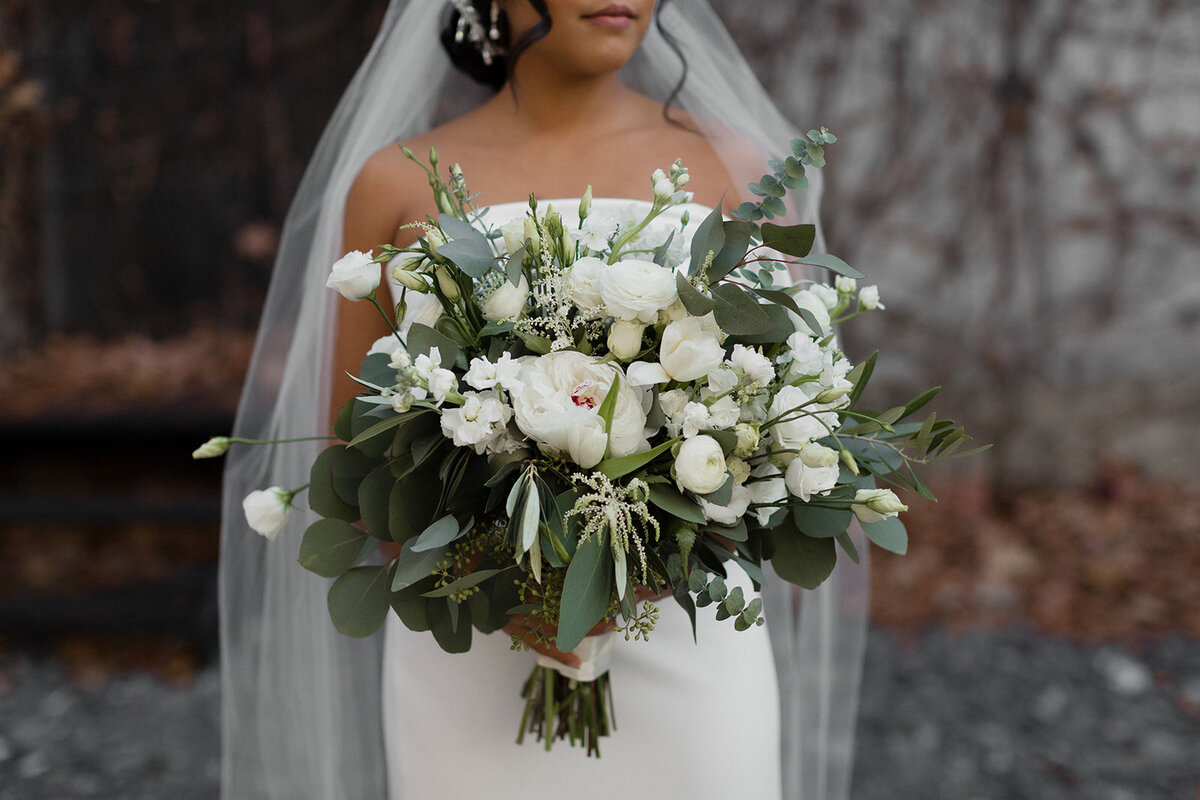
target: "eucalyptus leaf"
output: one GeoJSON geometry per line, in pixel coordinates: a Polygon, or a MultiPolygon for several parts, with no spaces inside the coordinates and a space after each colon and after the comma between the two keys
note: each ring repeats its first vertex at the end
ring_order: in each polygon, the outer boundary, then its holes
{"type": "Polygon", "coordinates": [[[459,346],[455,341],[436,330],[420,323],[414,323],[410,328],[407,338],[407,344],[410,355],[414,358],[420,355],[428,355],[433,348],[438,348],[442,368],[449,369],[453,367],[459,355],[459,346]]]}
{"type": "Polygon", "coordinates": [[[431,632],[439,645],[445,652],[454,654],[468,652],[471,646],[473,628],[470,623],[470,610],[455,604],[447,598],[432,600],[428,607],[428,618],[431,632]]]}
{"type": "Polygon", "coordinates": [[[752,297],[738,286],[727,283],[712,287],[712,295],[717,304],[714,312],[717,323],[724,332],[734,335],[750,335],[763,334],[771,329],[772,321],[761,305],[752,297]]]}
{"type": "Polygon", "coordinates": [[[367,533],[345,521],[334,519],[322,519],[312,524],[306,531],[301,543],[299,562],[306,569],[322,577],[330,578],[339,576],[354,566],[366,540],[370,538],[367,533]]]}
{"type": "Polygon", "coordinates": [[[901,555],[907,553],[908,543],[906,528],[899,518],[891,517],[876,522],[862,523],[862,529],[870,541],[883,549],[901,555]]]}
{"type": "Polygon", "coordinates": [[[432,576],[398,592],[391,592],[390,587],[392,576],[390,573],[388,583],[389,587],[388,596],[389,603],[406,628],[415,632],[425,632],[430,630],[428,618],[428,607],[431,601],[421,595],[425,592],[435,587],[436,579],[432,576]]]}
{"type": "Polygon", "coordinates": [[[714,259],[707,276],[710,284],[723,278],[739,265],[745,256],[750,245],[752,233],[752,226],[747,222],[736,220],[722,222],[722,228],[725,240],[721,249],[714,259]]]}
{"type": "Polygon", "coordinates": [[[860,556],[857,547],[848,532],[844,532],[834,538],[838,545],[842,548],[855,564],[860,564],[860,556]]]}
{"type": "Polygon", "coordinates": [[[706,296],[693,286],[691,282],[681,273],[677,273],[675,278],[678,293],[681,301],[689,313],[694,316],[704,316],[716,308],[716,301],[706,296]]]}
{"type": "Polygon", "coordinates": [[[438,563],[444,560],[448,554],[448,548],[444,547],[439,549],[416,552],[411,548],[416,540],[415,536],[406,542],[397,561],[391,585],[392,592],[398,592],[430,576],[437,567],[438,563]]]}
{"type": "Polygon", "coordinates": [[[386,540],[390,538],[388,517],[391,491],[396,482],[389,465],[385,463],[379,465],[363,479],[358,489],[358,501],[361,517],[369,532],[375,537],[381,540],[386,540]]]}
{"type": "Polygon", "coordinates": [[[383,624],[389,608],[387,592],[387,568],[383,566],[373,567],[357,567],[348,571],[334,582],[328,593],[327,604],[332,621],[339,632],[354,638],[363,638],[372,634],[383,624]]]}
{"type": "Polygon", "coordinates": [[[486,569],[471,573],[444,586],[426,592],[421,596],[429,598],[447,597],[458,592],[475,586],[513,567],[503,569],[486,569]]]}
{"type": "Polygon", "coordinates": [[[833,538],[845,532],[849,526],[853,516],[851,511],[847,509],[834,509],[804,504],[799,504],[792,507],[792,524],[804,535],[815,538],[833,538]]]}
{"type": "Polygon", "coordinates": [[[762,228],[762,237],[764,245],[787,255],[802,258],[808,256],[815,242],[816,230],[815,225],[809,224],[782,226],[771,223],[763,223],[762,228]]]}
{"type": "Polygon", "coordinates": [[[707,525],[707,519],[698,505],[684,496],[673,486],[666,484],[655,484],[650,487],[650,502],[657,507],[671,515],[685,521],[700,525],[707,525]]]}
{"type": "Polygon", "coordinates": [[[420,533],[412,543],[411,550],[418,553],[445,547],[466,533],[465,529],[461,529],[458,521],[454,515],[446,515],[433,523],[420,533]]]}
{"type": "Polygon", "coordinates": [[[846,262],[835,256],[827,254],[811,254],[806,256],[803,263],[828,269],[833,272],[840,275],[851,278],[860,279],[865,277],[862,273],[849,266],[846,262]]]}
{"type": "Polygon", "coordinates": [[[578,646],[591,628],[603,619],[613,592],[613,561],[611,549],[594,536],[580,543],[566,573],[561,600],[559,625],[556,640],[558,650],[568,652],[578,646]]]}
{"type": "Polygon", "coordinates": [[[719,204],[701,223],[693,236],[691,248],[691,266],[688,273],[689,277],[695,277],[700,274],[710,252],[715,256],[721,251],[725,243],[725,238],[721,208],[719,204]]]}
{"type": "Polygon", "coordinates": [[[390,356],[382,353],[374,353],[365,357],[361,364],[358,376],[361,380],[381,386],[390,386],[396,382],[396,370],[390,366],[390,356]]]}
{"type": "Polygon", "coordinates": [[[833,538],[817,539],[802,535],[786,524],[775,530],[773,535],[775,551],[771,562],[779,576],[792,583],[808,589],[814,589],[828,578],[836,564],[836,552],[833,538]]]}
{"type": "Polygon", "coordinates": [[[310,471],[310,485],[308,493],[309,503],[312,510],[324,517],[353,522],[360,518],[359,510],[341,498],[334,489],[332,471],[334,462],[340,454],[345,451],[345,446],[340,444],[329,447],[316,458],[310,471]]]}

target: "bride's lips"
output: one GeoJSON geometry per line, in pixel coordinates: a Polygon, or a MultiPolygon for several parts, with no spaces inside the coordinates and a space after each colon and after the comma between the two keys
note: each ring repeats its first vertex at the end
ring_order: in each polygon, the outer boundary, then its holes
{"type": "Polygon", "coordinates": [[[606,27],[623,28],[633,24],[636,17],[632,9],[627,6],[617,4],[613,4],[593,14],[586,15],[582,18],[606,27]]]}

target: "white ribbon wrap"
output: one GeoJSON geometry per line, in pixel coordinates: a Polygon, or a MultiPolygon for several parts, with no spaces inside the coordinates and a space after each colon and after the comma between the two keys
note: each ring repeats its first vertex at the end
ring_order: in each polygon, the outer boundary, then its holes
{"type": "Polygon", "coordinates": [[[581,663],[579,667],[571,667],[545,655],[539,655],[537,662],[538,666],[551,668],[569,679],[586,682],[595,680],[610,669],[612,660],[612,650],[615,639],[615,631],[610,631],[600,635],[586,637],[571,653],[579,657],[581,663]]]}

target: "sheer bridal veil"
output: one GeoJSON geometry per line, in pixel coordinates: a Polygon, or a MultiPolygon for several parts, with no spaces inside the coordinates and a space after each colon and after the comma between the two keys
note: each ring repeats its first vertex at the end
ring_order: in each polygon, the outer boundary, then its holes
{"type": "MultiPolygon", "coordinates": [[[[247,491],[275,484],[291,490],[307,483],[307,471],[318,445],[233,448],[225,472],[220,576],[224,760],[222,797],[229,799],[383,800],[387,793],[381,729],[381,635],[356,641],[335,632],[326,609],[327,582],[296,565],[299,538],[312,514],[298,508],[276,542],[270,543],[246,528],[240,504],[247,491]]],[[[288,215],[234,435],[251,438],[290,438],[321,433],[328,413],[330,343],[336,295],[323,286],[330,266],[339,256],[344,201],[358,169],[376,149],[433,128],[445,97],[458,94],[458,80],[438,40],[448,7],[444,0],[393,0],[374,44],[338,106],[312,158],[288,215]]],[[[866,617],[867,572],[844,560],[822,588],[799,595],[777,580],[766,591],[766,612],[775,650],[782,699],[784,795],[789,800],[838,800],[847,796],[866,617]]],[[[740,183],[758,178],[738,172],[785,148],[796,132],[772,104],[715,14],[703,0],[661,0],[663,25],[687,57],[688,77],[676,103],[695,118],[740,183]],[[762,150],[747,160],[747,142],[762,150]]],[[[663,100],[682,76],[683,63],[654,28],[627,71],[629,83],[663,100]]],[[[798,215],[815,222],[821,183],[817,175],[798,215]]]]}

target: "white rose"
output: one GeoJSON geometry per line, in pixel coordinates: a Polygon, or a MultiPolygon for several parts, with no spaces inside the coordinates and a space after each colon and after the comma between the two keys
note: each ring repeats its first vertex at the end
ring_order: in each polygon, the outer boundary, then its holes
{"type": "Polygon", "coordinates": [[[272,486],[267,489],[253,491],[243,499],[243,508],[246,519],[251,528],[272,542],[284,526],[292,510],[291,493],[277,486],[272,486]]]}
{"type": "Polygon", "coordinates": [[[523,314],[529,294],[529,282],[522,273],[517,285],[513,285],[509,280],[505,279],[499,287],[489,294],[482,304],[482,310],[484,318],[492,322],[498,322],[502,320],[517,318],[523,314]]]}
{"type": "Polygon", "coordinates": [[[628,259],[608,266],[601,274],[600,291],[603,302],[611,314],[618,319],[638,320],[646,324],[655,323],[659,311],[670,307],[678,298],[674,272],[650,261],[628,259]]]}
{"type": "Polygon", "coordinates": [[[824,494],[835,487],[839,474],[839,459],[837,451],[814,442],[804,446],[796,458],[789,464],[785,477],[787,487],[792,494],[807,502],[815,495],[824,494]]]}
{"type": "Polygon", "coordinates": [[[711,437],[704,435],[699,435],[685,440],[680,447],[675,459],[675,478],[680,489],[702,495],[714,492],[724,484],[727,478],[725,457],[719,443],[711,437]]]}
{"type": "Polygon", "coordinates": [[[641,352],[643,334],[647,326],[640,322],[617,319],[613,323],[610,329],[607,342],[610,352],[621,361],[629,361],[635,357],[641,352]]]}
{"type": "Polygon", "coordinates": [[[451,438],[457,447],[472,447],[476,453],[481,454],[487,451],[491,441],[505,429],[513,414],[512,409],[502,403],[493,392],[480,393],[468,392],[463,406],[443,410],[440,421],[443,433],[447,438],[451,438]]]}
{"type": "Polygon", "coordinates": [[[779,448],[786,450],[798,450],[811,441],[826,436],[829,432],[821,422],[828,421],[827,416],[817,416],[818,411],[811,407],[799,408],[811,400],[801,387],[783,386],[772,401],[769,412],[769,419],[783,419],[769,427],[770,435],[779,448]]]}
{"type": "Polygon", "coordinates": [[[523,358],[520,379],[524,389],[513,401],[516,422],[520,430],[547,452],[567,454],[574,462],[585,468],[593,467],[604,458],[606,444],[613,458],[644,451],[648,446],[644,433],[646,418],[641,391],[632,386],[617,367],[574,351],[561,351],[543,356],[523,358]],[[612,423],[610,441],[605,438],[604,423],[598,412],[615,379],[620,381],[612,423]]]}
{"type": "Polygon", "coordinates": [[[740,485],[734,485],[730,502],[723,506],[712,503],[703,498],[698,498],[701,509],[708,521],[724,525],[734,525],[745,515],[752,500],[752,493],[747,487],[740,485]]]}
{"type": "Polygon", "coordinates": [[[669,324],[664,331],[660,348],[660,363],[664,371],[674,380],[688,382],[707,375],[724,362],[724,350],[716,333],[706,326],[701,318],[690,316],[682,320],[669,324]]]}
{"type": "Polygon", "coordinates": [[[768,462],[754,469],[751,474],[754,479],[747,484],[752,498],[752,503],[758,506],[753,512],[760,525],[765,527],[768,523],[771,516],[782,506],[787,502],[788,492],[786,483],[778,468],[768,462]]]}
{"type": "Polygon", "coordinates": [[[870,285],[862,288],[859,294],[859,304],[862,309],[868,311],[879,309],[881,310],[886,308],[880,301],[880,296],[878,287],[874,285],[870,285]]]}
{"type": "Polygon", "coordinates": [[[593,257],[584,257],[576,260],[567,273],[567,289],[570,302],[584,312],[591,312],[603,305],[601,294],[601,277],[607,266],[601,259],[593,257]]]}
{"type": "Polygon", "coordinates": [[[877,522],[887,518],[895,517],[901,512],[908,511],[908,506],[902,503],[891,489],[863,489],[857,491],[852,503],[851,509],[860,522],[868,523],[877,522]]]}
{"type": "Polygon", "coordinates": [[[377,289],[381,279],[381,268],[368,253],[356,250],[349,253],[335,263],[325,285],[337,291],[348,300],[357,301],[364,299],[377,289]]]}

